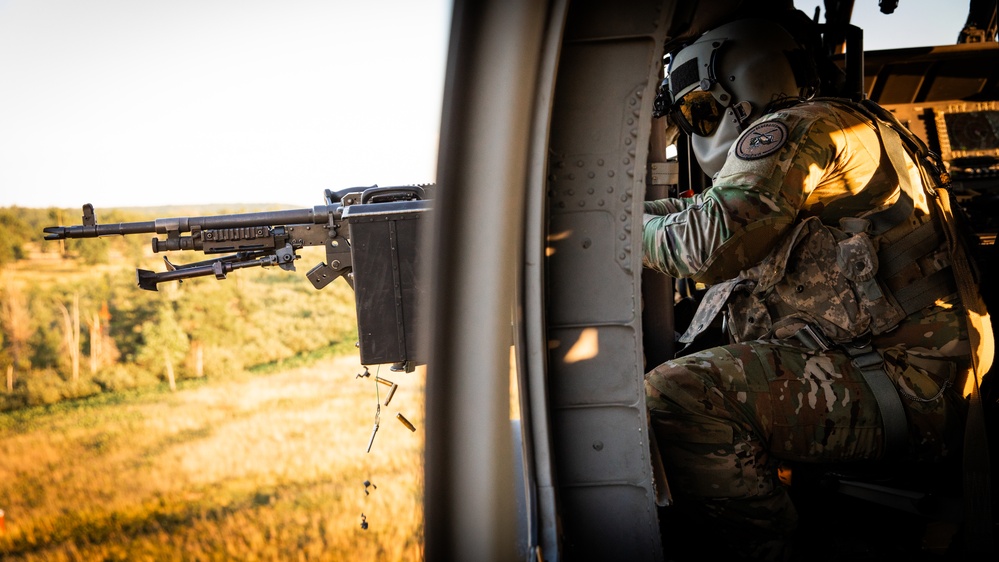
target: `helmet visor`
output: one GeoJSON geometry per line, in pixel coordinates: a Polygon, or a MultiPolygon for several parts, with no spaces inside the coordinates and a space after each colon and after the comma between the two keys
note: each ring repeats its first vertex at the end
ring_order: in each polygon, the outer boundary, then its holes
{"type": "Polygon", "coordinates": [[[695,89],[684,95],[674,103],[670,113],[672,119],[687,135],[694,134],[701,136],[710,136],[717,128],[724,113],[724,108],[714,97],[711,92],[699,89],[695,89]]]}

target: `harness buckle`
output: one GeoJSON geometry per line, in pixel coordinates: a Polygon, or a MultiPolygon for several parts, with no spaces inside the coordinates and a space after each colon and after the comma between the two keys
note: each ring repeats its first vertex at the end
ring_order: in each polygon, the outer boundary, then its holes
{"type": "Polygon", "coordinates": [[[813,351],[827,351],[833,348],[833,343],[819,330],[815,328],[810,324],[805,324],[796,331],[794,335],[800,342],[813,351]]]}

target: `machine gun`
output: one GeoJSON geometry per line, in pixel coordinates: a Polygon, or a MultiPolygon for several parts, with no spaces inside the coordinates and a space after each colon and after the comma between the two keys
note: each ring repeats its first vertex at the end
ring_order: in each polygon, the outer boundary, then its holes
{"type": "Polygon", "coordinates": [[[419,218],[429,211],[435,185],[376,187],[325,190],[325,204],[311,208],[197,217],[179,217],[111,224],[98,224],[92,204],[83,205],[82,225],[45,227],[46,240],[140,234],[158,234],[166,238],[152,237],[152,252],[189,251],[226,255],[192,263],[176,264],[165,257],[166,271],[160,272],[136,269],[139,288],[156,291],[162,282],[212,275],[221,280],[236,269],[276,266],[293,272],[301,249],[306,246],[325,246],[326,259],[308,271],[306,276],[316,289],[321,289],[341,276],[354,289],[361,361],[365,365],[391,363],[409,370],[420,361],[415,340],[415,313],[421,285],[416,282],[419,218]]]}

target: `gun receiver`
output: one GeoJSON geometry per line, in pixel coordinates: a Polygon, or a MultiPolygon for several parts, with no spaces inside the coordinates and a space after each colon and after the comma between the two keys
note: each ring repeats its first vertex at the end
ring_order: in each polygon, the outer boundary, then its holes
{"type": "Polygon", "coordinates": [[[411,365],[415,357],[415,302],[422,289],[416,281],[417,219],[430,209],[427,197],[434,185],[380,187],[376,186],[325,192],[325,203],[312,208],[212,216],[163,218],[151,221],[98,224],[92,204],[83,205],[82,225],[44,227],[45,240],[143,234],[161,235],[152,239],[152,252],[199,251],[207,255],[228,254],[207,260],[177,265],[164,256],[166,272],[136,269],[139,288],[155,291],[160,283],[211,275],[220,280],[236,269],[276,266],[294,272],[299,250],[306,246],[325,246],[326,259],[305,274],[316,289],[321,289],[342,276],[355,292],[362,363],[393,363],[411,365]]]}

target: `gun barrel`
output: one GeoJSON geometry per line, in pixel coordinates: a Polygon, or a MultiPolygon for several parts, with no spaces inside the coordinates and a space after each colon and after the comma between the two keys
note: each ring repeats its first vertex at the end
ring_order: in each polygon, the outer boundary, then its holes
{"type": "Polygon", "coordinates": [[[53,240],[75,238],[91,238],[105,236],[156,233],[161,234],[191,232],[195,230],[283,225],[288,224],[326,224],[331,216],[340,212],[341,203],[322,205],[311,208],[197,217],[178,217],[157,219],[149,221],[102,224],[89,224],[70,226],[56,226],[44,228],[45,240],[53,240]]]}
{"type": "Polygon", "coordinates": [[[44,228],[45,240],[53,240],[73,238],[91,238],[103,236],[137,234],[155,232],[155,221],[143,221],[141,222],[134,222],[98,225],[57,226],[44,228]]]}

